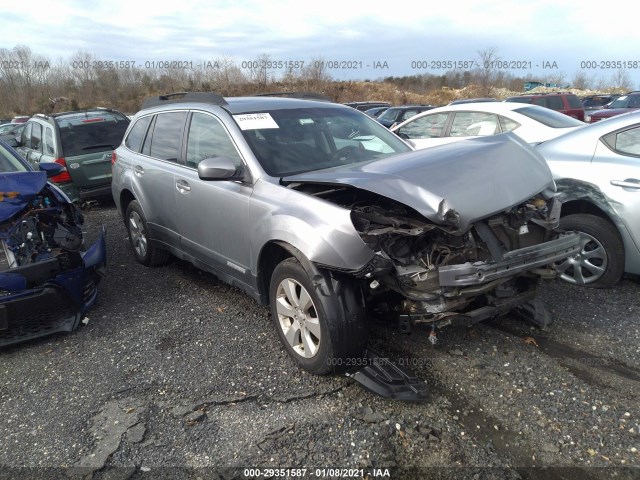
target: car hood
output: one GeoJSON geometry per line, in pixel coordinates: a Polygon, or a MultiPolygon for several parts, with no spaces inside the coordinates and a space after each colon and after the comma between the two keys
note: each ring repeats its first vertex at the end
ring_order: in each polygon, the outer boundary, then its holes
{"type": "Polygon", "coordinates": [[[614,109],[602,109],[597,111],[593,113],[592,117],[599,117],[601,118],[614,116],[630,112],[638,109],[635,108],[616,108],[614,109]]]}
{"type": "Polygon", "coordinates": [[[0,185],[2,185],[2,191],[0,191],[0,222],[4,222],[20,211],[24,209],[28,204],[38,193],[42,191],[47,182],[47,174],[43,171],[29,171],[27,172],[4,172],[0,173],[0,185]]]}
{"type": "Polygon", "coordinates": [[[434,223],[457,225],[460,231],[466,231],[474,221],[508,209],[543,191],[554,192],[555,188],[551,173],[544,159],[525,142],[510,132],[504,134],[470,139],[422,150],[396,155],[379,160],[283,177],[283,182],[347,185],[372,192],[402,203],[414,209],[434,223]]]}

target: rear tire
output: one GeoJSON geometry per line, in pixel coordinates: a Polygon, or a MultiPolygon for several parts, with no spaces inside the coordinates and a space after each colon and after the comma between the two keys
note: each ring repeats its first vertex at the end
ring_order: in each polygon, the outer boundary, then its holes
{"type": "Polygon", "coordinates": [[[312,282],[309,274],[296,258],[287,258],[277,265],[272,274],[269,292],[270,305],[272,317],[277,333],[287,352],[299,366],[310,373],[320,375],[342,370],[362,364],[367,338],[365,312],[354,284],[346,280],[336,280],[327,273],[315,272],[312,282]]]}
{"type": "Polygon", "coordinates": [[[598,216],[587,214],[573,214],[560,218],[560,226],[563,230],[579,232],[583,234],[582,245],[582,251],[577,255],[564,260],[556,265],[561,280],[572,284],[598,288],[612,287],[623,277],[625,261],[624,245],[615,227],[608,221],[598,216]]]}
{"type": "Polygon", "coordinates": [[[159,248],[149,239],[147,224],[139,202],[134,200],[128,204],[125,215],[125,222],[133,252],[137,261],[146,266],[155,266],[167,263],[170,257],[170,252],[159,248]]]}

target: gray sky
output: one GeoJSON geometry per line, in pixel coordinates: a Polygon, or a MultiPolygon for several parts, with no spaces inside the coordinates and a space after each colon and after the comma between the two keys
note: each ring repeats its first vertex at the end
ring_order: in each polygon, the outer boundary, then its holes
{"type": "Polygon", "coordinates": [[[18,44],[27,45],[34,53],[46,55],[53,61],[68,59],[81,49],[102,60],[131,61],[142,67],[156,61],[189,61],[195,66],[226,56],[240,63],[267,53],[273,61],[306,61],[322,58],[335,79],[369,79],[422,73],[443,74],[453,62],[479,62],[478,51],[493,48],[504,62],[499,65],[515,75],[542,77],[561,73],[568,82],[581,69],[595,78],[609,79],[618,71],[616,61],[624,62],[635,89],[640,87],[640,31],[631,20],[635,15],[624,2],[579,0],[548,0],[475,2],[467,0],[424,2],[377,0],[353,1],[344,0],[260,2],[252,0],[222,1],[209,0],[155,1],[147,3],[119,0],[86,2],[77,0],[29,0],[27,9],[12,1],[0,6],[3,48],[12,48],[18,44]]]}

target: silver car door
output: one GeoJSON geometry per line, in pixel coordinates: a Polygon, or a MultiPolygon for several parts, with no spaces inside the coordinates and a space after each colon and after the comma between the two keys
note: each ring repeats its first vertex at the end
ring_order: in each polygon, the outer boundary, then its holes
{"type": "Polygon", "coordinates": [[[640,201],[640,124],[633,128],[615,132],[604,137],[598,142],[592,164],[593,182],[599,184],[604,194],[610,199],[610,203],[633,237],[636,247],[640,250],[640,201]]]}
{"type": "Polygon", "coordinates": [[[233,140],[224,126],[215,116],[202,112],[194,112],[190,121],[186,152],[186,165],[176,174],[174,192],[179,213],[178,223],[182,238],[182,250],[210,266],[248,282],[250,274],[250,243],[249,238],[251,230],[248,220],[249,200],[253,190],[252,185],[234,181],[205,181],[198,178],[197,165],[201,160],[214,157],[229,157],[239,168],[242,164],[242,160],[233,140]]]}

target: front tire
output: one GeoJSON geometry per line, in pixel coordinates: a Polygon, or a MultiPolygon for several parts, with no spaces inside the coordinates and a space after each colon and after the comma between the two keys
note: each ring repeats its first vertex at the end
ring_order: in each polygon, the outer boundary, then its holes
{"type": "Polygon", "coordinates": [[[147,224],[139,202],[133,199],[128,205],[125,214],[125,222],[133,252],[137,261],[146,266],[155,266],[164,264],[169,260],[170,254],[168,251],[160,249],[151,242],[149,238],[147,224]]]}
{"type": "Polygon", "coordinates": [[[623,276],[625,263],[624,246],[615,227],[608,221],[598,216],[587,214],[573,214],[560,218],[560,226],[563,230],[580,232],[582,236],[582,250],[578,255],[566,259],[556,265],[560,279],[568,283],[598,288],[610,287],[616,284],[623,276]]]}
{"type": "Polygon", "coordinates": [[[335,280],[327,273],[314,272],[313,283],[309,274],[296,258],[287,258],[277,265],[272,274],[269,293],[271,312],[277,333],[287,352],[302,368],[310,373],[320,375],[335,371],[339,371],[361,364],[367,336],[364,309],[359,299],[355,285],[347,280],[335,280]]]}

